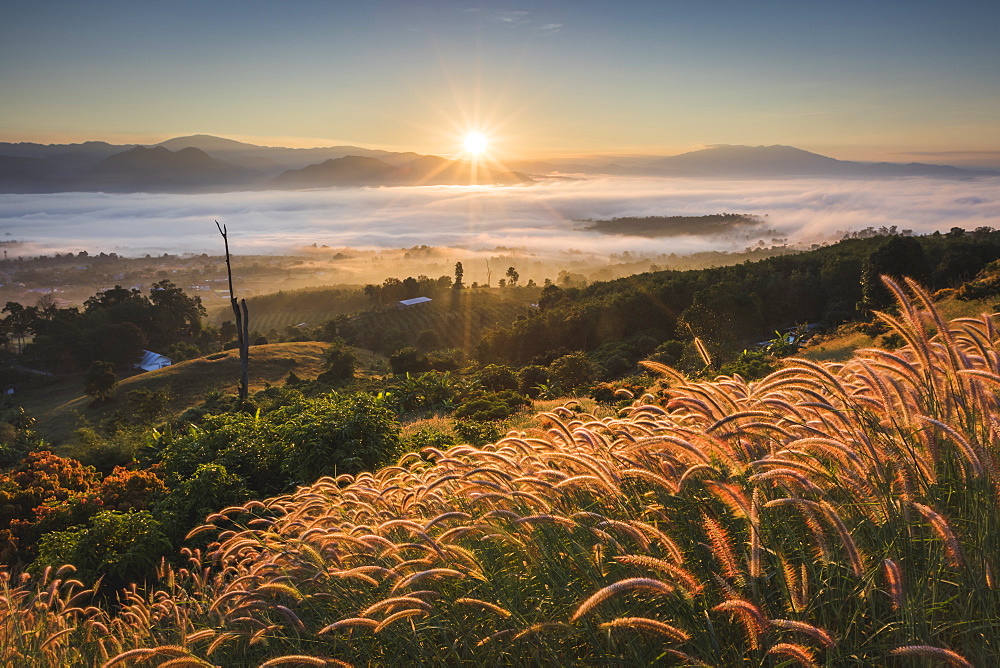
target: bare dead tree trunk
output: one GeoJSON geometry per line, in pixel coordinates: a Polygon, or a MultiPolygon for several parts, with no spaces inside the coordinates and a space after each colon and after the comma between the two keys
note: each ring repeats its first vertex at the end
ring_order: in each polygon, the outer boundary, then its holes
{"type": "Polygon", "coordinates": [[[245,298],[240,303],[235,296],[233,285],[230,253],[228,245],[227,228],[215,221],[220,233],[224,239],[230,299],[234,314],[238,345],[240,356],[240,366],[241,374],[238,394],[240,401],[245,401],[248,397],[249,374],[248,370],[249,360],[248,312],[245,298]]]}

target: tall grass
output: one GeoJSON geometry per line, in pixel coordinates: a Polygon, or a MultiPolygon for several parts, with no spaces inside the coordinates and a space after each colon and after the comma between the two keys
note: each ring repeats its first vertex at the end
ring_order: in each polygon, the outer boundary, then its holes
{"type": "Polygon", "coordinates": [[[887,282],[899,300],[898,314],[880,316],[908,342],[901,351],[865,350],[843,365],[791,359],[786,367],[757,382],[723,376],[710,383],[690,383],[672,369],[654,364],[669,384],[666,402],[647,394],[617,416],[601,419],[558,408],[539,416],[539,426],[480,449],[465,445],[404,456],[397,465],[354,477],[324,478],[289,495],[221,510],[192,533],[216,538],[205,552],[188,550],[185,568],[164,568],[158,589],[126,592],[120,613],[54,606],[28,620],[35,601],[64,584],[2,581],[5,612],[0,627],[7,652],[54,664],[90,661],[110,665],[356,665],[406,663],[489,665],[579,664],[626,665],[996,665],[1000,659],[1000,513],[1000,405],[1000,341],[991,317],[942,322],[924,291],[887,282]]]}

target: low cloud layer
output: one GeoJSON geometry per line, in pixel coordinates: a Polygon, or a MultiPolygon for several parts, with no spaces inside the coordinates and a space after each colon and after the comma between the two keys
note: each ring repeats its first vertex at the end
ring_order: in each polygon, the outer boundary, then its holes
{"type": "Polygon", "coordinates": [[[290,253],[310,245],[359,248],[404,248],[423,244],[468,249],[516,248],[540,254],[579,251],[599,257],[626,251],[651,254],[743,249],[757,239],[692,236],[653,239],[608,236],[584,230],[580,220],[630,216],[701,215],[726,212],[766,215],[766,224],[794,242],[817,242],[835,240],[839,232],[892,225],[922,233],[959,227],[1000,226],[1000,177],[957,181],[914,179],[878,181],[818,180],[758,181],[712,181],[648,178],[597,178],[543,182],[526,187],[427,187],[176,195],[69,193],[38,195],[0,195],[0,239],[23,243],[7,245],[13,255],[88,250],[134,255],[169,252],[220,253],[220,242],[213,220],[228,224],[236,253],[290,253]]]}

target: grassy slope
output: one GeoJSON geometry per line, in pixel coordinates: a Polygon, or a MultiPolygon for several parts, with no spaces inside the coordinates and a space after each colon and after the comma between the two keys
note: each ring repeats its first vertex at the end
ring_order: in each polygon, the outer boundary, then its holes
{"type": "Polygon", "coordinates": [[[220,511],[201,529],[219,540],[145,593],[132,594],[122,612],[69,606],[79,584],[45,577],[13,588],[0,577],[0,592],[11,604],[0,634],[10,639],[5,657],[18,666],[41,654],[52,665],[181,658],[185,665],[515,665],[996,666],[1000,655],[1000,594],[995,580],[1000,546],[998,438],[990,423],[997,410],[993,324],[956,323],[947,346],[927,334],[919,306],[907,303],[903,317],[912,347],[891,355],[874,351],[845,365],[805,365],[777,372],[759,383],[671,381],[666,404],[633,406],[611,419],[556,409],[525,433],[482,448],[427,449],[374,473],[323,479],[283,496],[220,511]]]}
{"type": "MultiPolygon", "coordinates": [[[[48,441],[56,445],[67,442],[82,416],[96,424],[116,410],[128,409],[124,398],[129,392],[140,389],[167,390],[173,398],[168,410],[173,414],[178,414],[199,403],[212,391],[236,393],[239,377],[238,351],[230,350],[218,355],[193,359],[163,369],[134,376],[120,381],[117,391],[118,400],[102,407],[90,407],[91,399],[82,393],[83,381],[81,374],[50,381],[40,381],[24,388],[21,398],[24,406],[37,420],[37,428],[48,441]]],[[[250,390],[255,391],[264,388],[266,384],[281,384],[291,370],[304,379],[315,378],[320,372],[323,353],[327,346],[319,341],[255,346],[250,348],[250,390]]],[[[374,356],[366,351],[358,351],[362,369],[370,367],[374,356]]]]}
{"type": "MultiPolygon", "coordinates": [[[[852,324],[847,324],[826,335],[816,337],[796,355],[817,361],[843,362],[852,357],[856,350],[876,346],[879,342],[869,336],[855,330],[852,324]]],[[[936,307],[946,321],[957,318],[976,317],[984,313],[993,313],[996,300],[992,298],[980,300],[960,301],[950,296],[937,302],[936,307]]]]}

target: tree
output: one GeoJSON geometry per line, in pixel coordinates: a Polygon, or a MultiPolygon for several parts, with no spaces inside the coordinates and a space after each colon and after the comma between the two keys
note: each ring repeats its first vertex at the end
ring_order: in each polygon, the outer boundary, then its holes
{"type": "Polygon", "coordinates": [[[9,313],[8,317],[4,319],[4,329],[16,338],[18,342],[18,353],[22,352],[24,339],[25,335],[29,333],[32,323],[35,318],[36,309],[33,307],[25,307],[18,302],[8,301],[2,311],[4,313],[9,313]]]}
{"type": "Polygon", "coordinates": [[[240,354],[240,362],[241,374],[238,395],[241,402],[245,402],[248,396],[249,386],[249,337],[247,304],[245,299],[238,303],[234,293],[233,287],[230,252],[229,253],[227,228],[215,221],[220,233],[224,240],[230,300],[234,315],[240,354]]]}
{"type": "Polygon", "coordinates": [[[340,382],[353,379],[357,365],[357,357],[353,351],[342,338],[336,338],[325,352],[323,357],[324,365],[324,371],[316,378],[322,382],[340,382]]]}
{"type": "Polygon", "coordinates": [[[553,361],[549,368],[550,380],[567,390],[575,390],[593,381],[596,377],[598,371],[593,361],[584,352],[578,351],[563,356],[553,361]]]}
{"type": "Polygon", "coordinates": [[[460,261],[455,263],[455,279],[453,284],[453,288],[457,289],[461,289],[463,286],[464,269],[462,264],[460,261]]]}
{"type": "Polygon", "coordinates": [[[167,345],[185,337],[194,336],[201,328],[201,318],[207,313],[199,296],[188,297],[182,289],[169,280],[161,280],[153,285],[150,290],[150,301],[153,307],[156,330],[156,344],[167,345]]]}
{"type": "Polygon", "coordinates": [[[85,330],[80,336],[82,363],[89,361],[98,361],[110,362],[117,368],[127,369],[139,361],[147,343],[147,337],[139,327],[130,322],[104,323],[93,329],[85,330]]]}
{"type": "MultiPolygon", "coordinates": [[[[881,281],[881,275],[886,275],[893,279],[898,280],[905,276],[910,277],[921,283],[926,283],[931,277],[930,264],[922,245],[915,237],[893,236],[873,251],[865,261],[862,270],[862,286],[864,305],[869,308],[882,308],[892,303],[892,297],[881,281]]],[[[957,236],[953,229],[949,236],[957,236]]]]}
{"type": "Polygon", "coordinates": [[[511,286],[516,286],[518,282],[519,278],[519,274],[515,268],[516,267],[510,266],[506,271],[506,276],[508,277],[509,281],[508,281],[511,286]]]}
{"type": "Polygon", "coordinates": [[[98,360],[92,363],[85,375],[85,392],[88,396],[92,396],[99,401],[106,401],[111,398],[118,383],[118,378],[114,370],[114,366],[111,362],[107,362],[98,360]]]}

